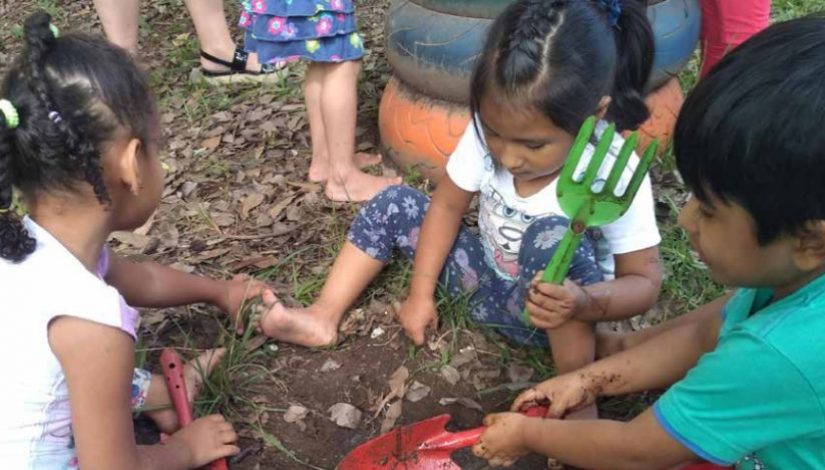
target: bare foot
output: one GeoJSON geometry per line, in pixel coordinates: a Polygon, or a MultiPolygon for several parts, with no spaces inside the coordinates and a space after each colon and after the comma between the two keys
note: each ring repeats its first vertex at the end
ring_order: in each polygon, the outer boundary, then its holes
{"type": "MultiPolygon", "coordinates": [[[[220,362],[226,351],[224,347],[206,351],[184,365],[184,379],[186,386],[188,400],[191,404],[200,392],[203,386],[204,380],[220,362]]],[[[145,415],[154,421],[162,433],[171,434],[179,429],[178,415],[173,408],[168,408],[157,411],[146,412],[145,415]]],[[[149,390],[150,398],[147,398],[146,407],[151,408],[167,406],[171,406],[171,402],[165,382],[162,376],[156,375],[153,379],[150,388],[159,387],[163,390],[149,390]]]]}
{"type": "Polygon", "coordinates": [[[351,172],[344,180],[328,179],[326,187],[325,194],[331,201],[358,202],[367,201],[388,186],[400,184],[403,180],[399,177],[394,178],[374,176],[360,171],[351,172]]]}
{"type": "Polygon", "coordinates": [[[361,169],[380,164],[382,162],[383,158],[381,154],[374,154],[363,152],[355,152],[355,164],[361,169]]]}
{"type": "Polygon", "coordinates": [[[294,309],[285,307],[272,291],[263,292],[262,298],[266,308],[257,318],[258,328],[263,334],[282,341],[309,347],[318,347],[330,345],[337,342],[337,325],[332,325],[322,317],[322,312],[313,306],[302,309],[294,309]]]}
{"type": "Polygon", "coordinates": [[[329,158],[317,157],[313,155],[308,172],[308,177],[309,181],[319,183],[325,182],[329,176],[329,158]]]}
{"type": "MultiPolygon", "coordinates": [[[[329,164],[328,159],[317,157],[313,157],[308,172],[308,179],[312,182],[321,183],[326,181],[329,177],[329,164]]],[[[355,163],[358,168],[362,169],[377,165],[381,163],[383,159],[381,154],[372,154],[358,151],[355,155],[355,163]]]]}

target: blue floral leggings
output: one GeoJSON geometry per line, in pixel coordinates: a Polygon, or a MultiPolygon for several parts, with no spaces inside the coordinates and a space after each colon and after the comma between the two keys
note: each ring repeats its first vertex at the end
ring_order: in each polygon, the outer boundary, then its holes
{"type": "MultiPolygon", "coordinates": [[[[547,216],[534,221],[523,235],[518,261],[519,275],[516,281],[502,278],[486,263],[481,239],[462,225],[440,276],[439,285],[452,296],[469,295],[471,317],[475,322],[493,327],[509,338],[521,344],[544,346],[548,344],[546,332],[523,325],[520,318],[525,302],[524,298],[530,282],[538,271],[543,270],[555,251],[558,242],[547,243],[547,237],[542,237],[546,232],[568,224],[569,220],[558,216],[547,216]]],[[[380,193],[361,208],[349,231],[347,240],[376,260],[387,262],[396,248],[410,259],[414,259],[420,228],[430,201],[426,195],[408,186],[391,186],[380,193]]],[[[585,237],[573,260],[567,277],[583,286],[601,281],[603,276],[595,260],[595,254],[591,242],[585,237]]]]}

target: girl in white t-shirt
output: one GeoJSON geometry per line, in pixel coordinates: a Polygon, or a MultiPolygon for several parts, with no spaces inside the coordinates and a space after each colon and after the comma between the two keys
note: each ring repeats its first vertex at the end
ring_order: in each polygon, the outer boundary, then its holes
{"type": "MultiPolygon", "coordinates": [[[[139,447],[134,443],[132,409],[170,404],[163,379],[133,368],[138,315],[134,306],[161,307],[206,301],[231,312],[263,286],[243,280],[217,281],[189,275],[154,263],[125,261],[107,250],[106,241],[113,230],[131,230],[142,225],[159,205],[163,179],[158,153],[159,121],[147,78],[126,52],[100,38],[77,34],[55,38],[48,15],[40,11],[27,19],[24,26],[25,51],[6,76],[0,91],[0,313],[6,327],[0,329],[0,374],[4,379],[0,394],[0,455],[3,468],[49,470],[73,468],[94,469],[189,469],[238,452],[233,426],[218,415],[202,418],[180,431],[175,414],[169,410],[150,413],[163,431],[174,434],[162,445],[139,447]],[[19,190],[30,215],[19,221],[11,206],[13,186],[19,190]]],[[[190,363],[184,372],[192,394],[200,384],[200,375],[216,364],[223,352],[219,350],[190,363]]]]}
{"type": "MultiPolygon", "coordinates": [[[[576,370],[594,359],[594,322],[627,318],[650,309],[660,291],[661,273],[657,246],[659,241],[650,181],[646,178],[628,213],[619,220],[593,232],[577,252],[565,285],[554,286],[536,282],[536,277],[550,259],[568,223],[556,199],[557,178],[581,123],[591,114],[616,123],[619,130],[636,128],[649,116],[642,95],[652,65],[653,36],[641,0],[592,0],[578,1],[522,0],[513,3],[494,23],[472,78],[471,107],[474,118],[451,157],[431,201],[413,188],[395,186],[379,194],[360,211],[317,302],[304,309],[287,309],[267,290],[263,300],[273,304],[260,320],[263,331],[276,338],[306,345],[334,343],[340,317],[386,263],[395,248],[415,260],[409,295],[399,314],[405,332],[418,344],[423,343],[425,328],[437,321],[435,294],[438,283],[452,293],[470,292],[471,317],[522,343],[546,344],[548,335],[558,372],[576,370]],[[462,219],[476,193],[479,197],[479,236],[462,227],[462,219]],[[519,317],[526,304],[537,331],[522,324],[519,317]]],[[[624,140],[618,135],[603,170],[608,170],[624,140]]],[[[602,120],[596,129],[599,135],[606,125],[602,120]]],[[[634,155],[630,168],[639,161],[634,155]]]]}

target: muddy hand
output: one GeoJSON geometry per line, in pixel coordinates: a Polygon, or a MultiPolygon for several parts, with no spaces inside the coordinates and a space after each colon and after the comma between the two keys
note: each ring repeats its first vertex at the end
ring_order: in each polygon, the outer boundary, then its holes
{"type": "Polygon", "coordinates": [[[512,466],[517,459],[529,453],[523,441],[523,428],[526,420],[536,418],[527,418],[523,415],[518,413],[499,413],[488,415],[484,420],[484,424],[487,428],[479,440],[473,447],[473,452],[476,456],[488,460],[491,466],[512,466]]]}
{"type": "Polygon", "coordinates": [[[434,300],[430,297],[422,297],[410,296],[404,303],[398,314],[400,323],[404,329],[407,336],[417,345],[423,345],[425,341],[425,332],[428,327],[436,329],[438,320],[437,311],[434,300]]]}
{"type": "Polygon", "coordinates": [[[539,281],[542,273],[538,273],[530,285],[526,302],[526,308],[529,313],[532,324],[536,327],[544,330],[557,328],[578,315],[587,305],[588,297],[584,289],[568,279],[564,281],[564,285],[557,285],[539,281]]]}
{"type": "Polygon", "coordinates": [[[578,410],[594,403],[598,393],[589,386],[589,382],[585,379],[584,374],[579,372],[574,372],[555,377],[539,384],[521,393],[516,399],[511,407],[511,411],[520,411],[538,405],[548,405],[547,417],[554,418],[562,418],[569,412],[578,410]]]}

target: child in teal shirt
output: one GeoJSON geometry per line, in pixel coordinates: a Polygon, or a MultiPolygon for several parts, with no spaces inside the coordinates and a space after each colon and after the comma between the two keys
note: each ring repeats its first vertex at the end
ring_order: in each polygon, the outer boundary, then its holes
{"type": "MultiPolygon", "coordinates": [[[[515,412],[487,416],[488,428],[473,451],[494,465],[509,465],[527,452],[539,452],[576,467],[607,470],[670,468],[702,460],[746,470],[825,469],[825,153],[825,16],[815,16],[774,25],[745,43],[725,58],[687,98],[676,128],[674,146],[678,168],[693,195],[683,209],[678,220],[714,279],[739,290],[704,306],[657,335],[580,370],[548,380],[521,394],[512,406],[514,411],[539,403],[548,404],[551,419],[593,403],[596,398],[671,386],[653,406],[628,423],[604,420],[582,421],[529,418],[515,412]]],[[[533,295],[541,296],[541,285],[533,295]]]]}

